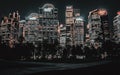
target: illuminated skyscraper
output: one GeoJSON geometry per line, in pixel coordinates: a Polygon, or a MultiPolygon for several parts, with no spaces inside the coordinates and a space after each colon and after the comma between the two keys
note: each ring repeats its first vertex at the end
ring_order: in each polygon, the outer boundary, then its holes
{"type": "Polygon", "coordinates": [[[33,43],[39,40],[40,36],[39,30],[40,26],[39,24],[38,13],[32,13],[27,17],[26,18],[26,22],[24,26],[24,33],[25,41],[29,43],[33,43]]]}
{"type": "Polygon", "coordinates": [[[65,47],[66,45],[66,26],[62,24],[61,23],[58,30],[59,34],[59,38],[60,46],[65,47]]]}
{"type": "Polygon", "coordinates": [[[100,15],[101,21],[101,25],[103,36],[102,34],[103,38],[103,42],[105,42],[109,40],[110,40],[110,27],[109,23],[108,14],[106,9],[99,9],[98,14],[100,15]]]}
{"type": "Polygon", "coordinates": [[[114,17],[113,26],[113,35],[114,33],[113,38],[115,42],[116,43],[118,43],[116,44],[120,43],[120,11],[119,13],[118,11],[117,16],[114,17]]]}
{"type": "Polygon", "coordinates": [[[108,20],[108,15],[106,10],[104,9],[97,9],[95,10],[94,10],[90,12],[89,11],[88,22],[88,27],[87,25],[88,30],[88,34],[86,35],[89,35],[89,40],[92,45],[97,46],[101,46],[102,44],[103,43],[110,39],[110,34],[108,20]]]}
{"type": "Polygon", "coordinates": [[[73,45],[74,41],[73,40],[73,22],[74,24],[73,15],[73,6],[66,6],[65,17],[66,22],[65,20],[66,24],[66,42],[67,40],[66,45],[73,45]]]}
{"type": "Polygon", "coordinates": [[[44,7],[39,8],[39,22],[42,28],[40,32],[42,35],[42,40],[47,40],[49,44],[50,43],[54,43],[56,39],[57,41],[58,39],[58,28],[59,24],[58,15],[58,9],[54,7],[54,5],[48,3],[44,5],[42,6],[44,7]]]}
{"type": "Polygon", "coordinates": [[[19,23],[19,42],[21,43],[25,43],[25,32],[24,32],[26,24],[26,20],[20,20],[19,23]]]}
{"type": "Polygon", "coordinates": [[[74,46],[79,45],[84,43],[84,22],[83,17],[80,16],[80,9],[74,9],[73,6],[66,6],[66,45],[72,45],[70,46],[76,45],[74,46]]]}
{"type": "Polygon", "coordinates": [[[78,45],[79,46],[84,44],[84,21],[83,17],[80,16],[80,10],[78,9],[74,9],[74,38],[75,44],[73,45],[78,45]]]}
{"type": "Polygon", "coordinates": [[[8,17],[4,17],[2,20],[1,27],[0,25],[1,37],[1,43],[5,44],[12,48],[13,46],[14,48],[15,43],[18,43],[19,29],[19,24],[20,16],[18,12],[19,11],[11,13],[10,13],[8,17]]]}

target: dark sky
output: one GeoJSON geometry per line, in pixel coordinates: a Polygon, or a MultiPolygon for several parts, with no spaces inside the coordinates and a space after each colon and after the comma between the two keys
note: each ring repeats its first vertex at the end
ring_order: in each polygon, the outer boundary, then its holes
{"type": "Polygon", "coordinates": [[[112,20],[112,19],[116,14],[117,11],[120,10],[120,5],[119,0],[0,0],[0,18],[5,15],[8,15],[9,12],[13,12],[14,11],[19,10],[20,14],[22,19],[26,16],[30,14],[32,12],[38,12],[38,7],[39,7],[45,4],[46,3],[51,3],[55,5],[55,7],[59,9],[59,16],[60,14],[59,18],[62,19],[59,21],[64,22],[64,18],[65,8],[66,5],[73,5],[75,9],[76,8],[79,8],[81,11],[81,16],[85,17],[85,19],[87,18],[88,14],[88,12],[94,9],[99,8],[106,8],[108,11],[109,16],[110,14],[110,20],[112,20]]]}

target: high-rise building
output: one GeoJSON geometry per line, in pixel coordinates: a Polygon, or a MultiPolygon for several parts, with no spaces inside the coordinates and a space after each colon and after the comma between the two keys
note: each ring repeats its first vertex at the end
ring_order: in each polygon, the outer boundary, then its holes
{"type": "Polygon", "coordinates": [[[74,9],[74,37],[75,45],[78,45],[79,46],[84,44],[84,21],[83,17],[80,16],[80,10],[78,9],[74,9]]]}
{"type": "Polygon", "coordinates": [[[42,28],[40,31],[40,32],[42,35],[42,41],[47,40],[49,44],[50,43],[56,43],[54,42],[58,40],[58,28],[59,24],[58,15],[58,9],[54,7],[54,5],[48,3],[46,4],[45,4],[41,7],[39,9],[39,22],[42,28]]]}
{"type": "Polygon", "coordinates": [[[100,15],[98,13],[98,9],[97,9],[95,10],[94,10],[90,12],[89,11],[88,22],[88,27],[87,25],[88,30],[89,40],[90,44],[95,44],[95,42],[100,44],[101,43],[97,41],[101,41],[97,39],[99,38],[103,38],[101,37],[102,33],[101,35],[102,31],[101,26],[101,22],[100,15]]]}
{"type": "Polygon", "coordinates": [[[25,43],[25,32],[24,32],[26,24],[26,20],[20,20],[19,23],[19,42],[21,43],[25,43]]]}
{"type": "Polygon", "coordinates": [[[95,47],[102,46],[102,42],[103,43],[110,39],[110,34],[108,21],[108,17],[107,10],[103,9],[96,9],[94,10],[90,12],[89,11],[88,22],[88,27],[87,25],[88,30],[87,37],[89,34],[89,40],[90,44],[94,45],[95,47]]]}
{"type": "Polygon", "coordinates": [[[103,38],[103,42],[105,42],[109,40],[110,40],[110,26],[108,16],[107,10],[105,9],[99,9],[98,14],[100,15],[101,21],[101,25],[103,36],[102,34],[103,38]]]}
{"type": "Polygon", "coordinates": [[[59,38],[60,46],[65,47],[66,45],[66,26],[62,24],[60,24],[58,30],[59,34],[59,38]]]}
{"type": "Polygon", "coordinates": [[[113,38],[115,43],[119,44],[120,42],[120,11],[119,13],[118,11],[117,16],[114,17],[113,26],[113,38]]]}
{"type": "Polygon", "coordinates": [[[66,6],[66,19],[65,17],[66,21],[66,45],[70,45],[73,46],[74,44],[74,46],[83,44],[84,42],[84,22],[83,17],[80,16],[80,9],[74,9],[73,6],[66,6]]]}
{"type": "Polygon", "coordinates": [[[66,6],[65,17],[66,22],[65,20],[66,26],[66,45],[73,45],[73,41],[74,43],[73,38],[73,22],[74,24],[73,15],[73,6],[66,6]]]}
{"type": "Polygon", "coordinates": [[[39,18],[38,13],[31,13],[27,18],[26,16],[26,20],[24,21],[26,21],[24,27],[24,32],[23,30],[24,33],[25,41],[29,43],[33,43],[37,41],[38,41],[42,40],[39,38],[41,38],[40,31],[39,33],[40,29],[39,21],[38,16],[39,18]]]}
{"type": "Polygon", "coordinates": [[[2,20],[1,27],[0,25],[1,35],[1,43],[5,44],[12,48],[13,46],[14,48],[14,44],[17,43],[18,43],[19,27],[19,24],[20,16],[18,12],[19,11],[11,13],[10,13],[8,17],[4,17],[2,20]]]}

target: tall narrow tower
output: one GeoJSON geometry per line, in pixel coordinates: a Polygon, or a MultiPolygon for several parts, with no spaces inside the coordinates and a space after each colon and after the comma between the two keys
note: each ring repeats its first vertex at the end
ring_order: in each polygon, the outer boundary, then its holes
{"type": "Polygon", "coordinates": [[[73,22],[74,24],[73,15],[73,6],[66,6],[65,17],[66,22],[65,20],[66,26],[66,45],[73,45],[74,42],[73,37],[74,33],[73,35],[73,22]]]}

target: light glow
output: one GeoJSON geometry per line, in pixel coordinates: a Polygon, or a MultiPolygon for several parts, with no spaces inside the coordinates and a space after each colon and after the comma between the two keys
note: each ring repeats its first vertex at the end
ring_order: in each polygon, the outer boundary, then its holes
{"type": "Polygon", "coordinates": [[[32,17],[28,19],[32,20],[36,20],[38,18],[34,17],[32,17]]]}
{"type": "Polygon", "coordinates": [[[54,8],[45,8],[44,11],[47,12],[52,12],[50,11],[54,8]]]}
{"type": "Polygon", "coordinates": [[[75,19],[78,21],[83,21],[83,18],[79,17],[75,19]]]}
{"type": "Polygon", "coordinates": [[[120,15],[120,11],[119,12],[118,10],[117,15],[120,15]]]}
{"type": "Polygon", "coordinates": [[[107,11],[104,9],[100,9],[98,12],[98,13],[100,16],[107,15],[107,11]]]}

